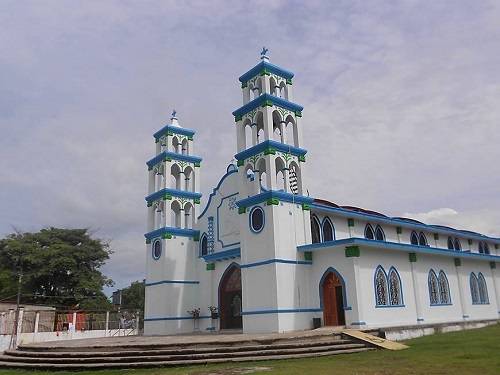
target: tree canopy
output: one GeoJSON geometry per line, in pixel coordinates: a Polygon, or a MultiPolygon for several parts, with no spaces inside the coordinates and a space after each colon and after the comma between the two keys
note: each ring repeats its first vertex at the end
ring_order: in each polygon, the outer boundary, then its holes
{"type": "Polygon", "coordinates": [[[103,292],[103,287],[113,285],[113,281],[102,274],[101,268],[112,253],[108,243],[100,239],[92,238],[88,229],[63,229],[50,227],[35,233],[14,233],[0,240],[0,297],[5,299],[15,295],[17,291],[17,273],[22,272],[22,302],[53,305],[61,308],[102,309],[109,308],[110,304],[103,292]]]}
{"type": "Polygon", "coordinates": [[[145,311],[144,310],[145,292],[145,285],[143,281],[133,281],[130,286],[121,290],[122,296],[121,307],[124,309],[137,310],[141,312],[145,311]]]}

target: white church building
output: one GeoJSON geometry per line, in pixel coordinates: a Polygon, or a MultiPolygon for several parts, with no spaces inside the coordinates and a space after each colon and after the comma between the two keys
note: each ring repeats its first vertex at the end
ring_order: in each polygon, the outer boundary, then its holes
{"type": "Polygon", "coordinates": [[[195,132],[180,124],[174,111],[170,123],[154,134],[157,154],[147,162],[149,174],[146,268],[145,334],[171,334],[213,330],[238,329],[248,333],[304,330],[319,325],[367,328],[500,319],[500,238],[493,238],[474,232],[427,224],[407,218],[393,217],[351,206],[339,206],[329,201],[308,196],[303,172],[308,167],[307,152],[302,142],[303,122],[302,107],[293,100],[293,73],[270,63],[264,49],[261,61],[240,77],[243,105],[234,111],[236,138],[235,163],[231,164],[209,196],[205,208],[200,207],[200,170],[204,166],[195,149],[195,132]]]}

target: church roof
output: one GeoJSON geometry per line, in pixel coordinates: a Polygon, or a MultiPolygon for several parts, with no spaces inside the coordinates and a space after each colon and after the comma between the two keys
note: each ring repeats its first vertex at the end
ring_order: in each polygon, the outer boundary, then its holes
{"type": "Polygon", "coordinates": [[[257,75],[265,72],[272,73],[286,79],[292,79],[295,74],[265,60],[263,60],[241,76],[240,75],[239,80],[242,84],[246,82],[257,75]]]}

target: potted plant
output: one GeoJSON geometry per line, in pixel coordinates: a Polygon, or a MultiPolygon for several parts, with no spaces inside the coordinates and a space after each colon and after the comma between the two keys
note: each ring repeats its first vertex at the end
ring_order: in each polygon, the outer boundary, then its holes
{"type": "Polygon", "coordinates": [[[219,319],[218,308],[214,306],[209,306],[208,308],[210,312],[212,321],[213,320],[219,319]]]}
{"type": "Polygon", "coordinates": [[[199,330],[198,322],[200,317],[200,308],[195,308],[192,310],[188,310],[187,313],[191,315],[193,320],[193,330],[195,331],[199,330]]]}

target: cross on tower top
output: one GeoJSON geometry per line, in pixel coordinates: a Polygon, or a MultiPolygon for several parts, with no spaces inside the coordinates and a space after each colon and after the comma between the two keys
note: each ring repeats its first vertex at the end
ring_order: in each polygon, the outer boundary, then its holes
{"type": "Polygon", "coordinates": [[[174,109],[172,112],[170,120],[171,120],[171,125],[174,126],[180,126],[178,120],[177,116],[176,118],[177,111],[174,109]]]}
{"type": "Polygon", "coordinates": [[[269,60],[269,56],[268,58],[267,53],[269,50],[269,49],[265,47],[263,47],[261,53],[260,53],[262,61],[263,60],[269,60]]]}

